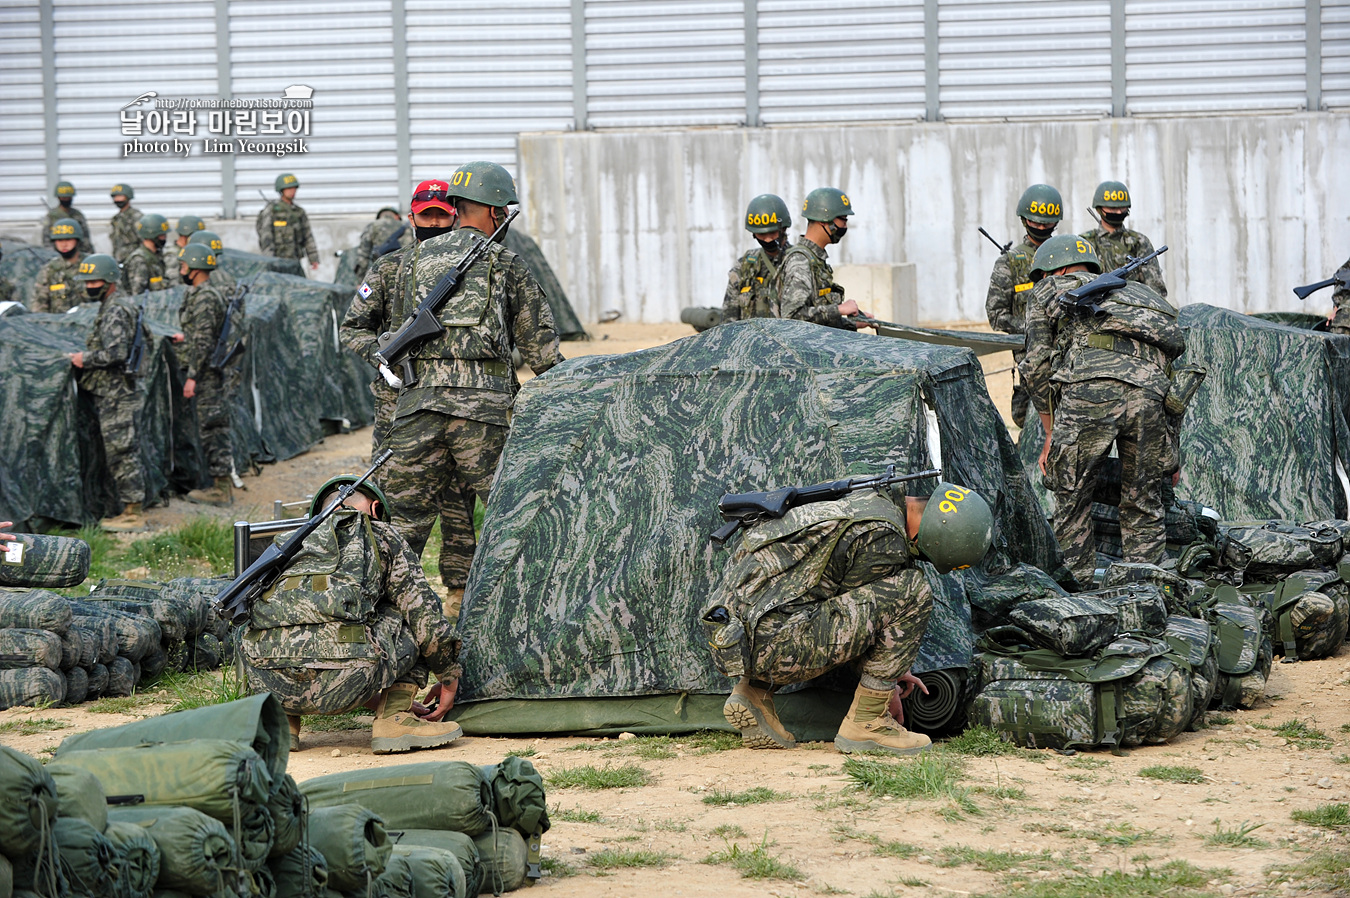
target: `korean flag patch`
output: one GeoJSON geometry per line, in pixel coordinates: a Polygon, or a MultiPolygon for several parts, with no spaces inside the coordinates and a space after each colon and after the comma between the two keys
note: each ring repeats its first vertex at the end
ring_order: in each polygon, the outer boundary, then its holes
{"type": "Polygon", "coordinates": [[[368,284],[363,282],[357,292],[364,299],[368,299],[372,292],[372,288],[368,284]]]}

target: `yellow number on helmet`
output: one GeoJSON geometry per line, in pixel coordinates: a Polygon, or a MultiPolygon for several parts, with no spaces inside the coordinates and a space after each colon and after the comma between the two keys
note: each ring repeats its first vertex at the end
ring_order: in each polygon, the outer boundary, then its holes
{"type": "Polygon", "coordinates": [[[954,513],[956,510],[956,505],[947,500],[943,500],[939,505],[940,510],[945,513],[954,513]]]}
{"type": "Polygon", "coordinates": [[[850,205],[850,201],[846,195],[841,194],[840,198],[843,205],[848,206],[850,205]]]}
{"type": "Polygon", "coordinates": [[[1077,252],[1081,254],[1085,254],[1088,252],[1088,248],[1082,240],[1077,240],[1075,245],[1077,252]]]}
{"type": "Polygon", "coordinates": [[[944,496],[954,502],[958,502],[963,501],[969,491],[964,491],[954,488],[945,491],[944,496]]]}

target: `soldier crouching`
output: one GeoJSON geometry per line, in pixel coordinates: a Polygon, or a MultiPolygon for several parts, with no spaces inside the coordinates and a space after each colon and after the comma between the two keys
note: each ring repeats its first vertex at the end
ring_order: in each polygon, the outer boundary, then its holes
{"type": "MultiPolygon", "coordinates": [[[[453,704],[458,684],[460,642],[408,545],[384,519],[384,495],[368,482],[306,540],[303,547],[273,586],[253,604],[241,644],[242,659],[252,685],[275,694],[289,716],[292,752],[299,750],[300,714],[338,714],[364,706],[374,711],[371,746],[377,755],[448,745],[463,734],[459,724],[442,720],[453,704]],[[430,674],[437,678],[423,705],[414,700],[430,674]]],[[[316,514],[336,497],[338,488],[357,479],[346,476],[330,480],[315,494],[310,514],[316,514]]]]}

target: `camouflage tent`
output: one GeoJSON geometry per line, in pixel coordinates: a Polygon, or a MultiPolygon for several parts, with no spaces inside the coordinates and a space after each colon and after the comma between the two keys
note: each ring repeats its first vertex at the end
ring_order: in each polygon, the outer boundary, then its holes
{"type": "MultiPolygon", "coordinates": [[[[980,366],[970,350],[861,335],[794,321],[756,319],[724,325],[661,347],[625,355],[575,358],[528,382],[520,395],[470,577],[460,624],[465,643],[457,719],[469,732],[634,730],[660,732],[723,724],[719,707],[731,684],[713,667],[696,617],[729,556],[708,541],[720,521],[715,506],[722,493],[817,482],[876,471],[890,461],[903,470],[921,470],[939,459],[947,477],[979,489],[997,512],[995,548],[986,563],[996,569],[1024,560],[1052,570],[1059,565],[1053,541],[1019,466],[1014,446],[988,396],[980,366]]],[[[828,695],[819,716],[813,689],[783,699],[789,725],[817,735],[838,721],[848,700],[828,695]]],[[[958,647],[929,643],[924,650],[933,665],[969,663],[968,606],[957,589],[958,647]]]]}
{"type": "Polygon", "coordinates": [[[18,240],[2,239],[0,243],[0,247],[3,251],[3,259],[0,259],[0,279],[8,280],[15,289],[14,297],[18,301],[27,303],[32,293],[32,288],[42,267],[59,256],[55,251],[44,246],[33,246],[18,240]]]}
{"type": "Polygon", "coordinates": [[[304,267],[300,259],[286,259],[225,247],[218,256],[218,267],[238,280],[266,271],[295,276],[304,277],[304,267]]]}

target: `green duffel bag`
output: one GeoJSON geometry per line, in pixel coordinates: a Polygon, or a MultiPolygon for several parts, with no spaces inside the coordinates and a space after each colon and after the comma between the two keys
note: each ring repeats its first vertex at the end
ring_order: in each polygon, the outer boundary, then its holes
{"type": "Polygon", "coordinates": [[[151,898],[160,873],[161,859],[159,848],[146,830],[139,826],[125,822],[110,821],[103,832],[117,852],[117,898],[151,898]]]}
{"type": "Polygon", "coordinates": [[[70,885],[72,894],[84,898],[116,898],[116,884],[118,876],[115,847],[101,832],[83,819],[58,817],[53,830],[63,874],[70,885]]]}
{"type": "Polygon", "coordinates": [[[392,859],[403,859],[411,870],[416,893],[414,898],[465,898],[466,879],[462,866],[453,852],[445,849],[397,844],[393,848],[392,859]]]}
{"type": "Polygon", "coordinates": [[[1115,608],[1089,596],[1070,595],[1048,597],[1020,603],[1010,611],[1009,618],[1020,627],[1039,645],[1066,657],[1088,656],[1105,647],[1115,638],[1118,628],[1118,617],[1115,608]]]}
{"type": "MultiPolygon", "coordinates": [[[[258,869],[249,871],[246,878],[247,888],[246,898],[278,898],[278,890],[276,881],[268,867],[264,866],[258,869]]],[[[246,894],[241,891],[241,896],[246,894]]]]}
{"type": "Polygon", "coordinates": [[[1232,602],[1217,602],[1210,610],[1219,645],[1218,656],[1219,675],[1212,706],[1220,710],[1251,709],[1262,699],[1273,662],[1273,645],[1262,622],[1265,609],[1258,609],[1238,599],[1237,591],[1231,591],[1232,602]]]}
{"type": "Polygon", "coordinates": [[[480,767],[481,773],[490,786],[493,798],[492,807],[499,825],[514,828],[525,836],[546,832],[550,827],[543,781],[530,760],[518,757],[507,757],[497,764],[480,767]]]}
{"type": "Polygon", "coordinates": [[[25,754],[0,745],[0,846],[4,847],[3,853],[12,858],[37,851],[42,847],[51,845],[50,833],[57,816],[59,802],[55,782],[39,761],[25,754]]]}
{"type": "Polygon", "coordinates": [[[73,618],[69,600],[57,594],[40,589],[15,590],[3,588],[0,592],[0,629],[15,628],[40,629],[63,635],[69,631],[73,618]]]}
{"type": "Polygon", "coordinates": [[[13,875],[13,869],[11,863],[5,855],[0,854],[0,898],[12,898],[14,890],[13,875]]]}
{"type": "Polygon", "coordinates": [[[491,890],[486,883],[486,870],[479,850],[473,839],[462,833],[439,830],[407,830],[398,835],[397,849],[406,849],[428,848],[446,851],[453,855],[459,864],[464,880],[462,891],[456,891],[456,895],[476,896],[485,889],[491,890]]]}
{"type": "Polygon", "coordinates": [[[67,588],[79,585],[87,576],[91,559],[91,551],[88,544],[78,538],[39,534],[19,533],[0,552],[0,586],[19,587],[67,588]]]}
{"type": "Polygon", "coordinates": [[[527,842],[516,830],[502,827],[474,838],[484,865],[484,881],[483,888],[496,894],[515,890],[526,884],[529,867],[527,842]]]}
{"type": "Polygon", "coordinates": [[[324,856],[328,871],[330,888],[344,892],[366,889],[370,881],[383,872],[391,853],[391,842],[379,815],[359,805],[344,804],[336,806],[312,809],[308,817],[309,843],[324,856]]]}
{"type": "Polygon", "coordinates": [[[288,773],[282,777],[278,788],[274,789],[267,806],[273,822],[274,834],[269,858],[288,856],[300,844],[306,811],[305,799],[293,778],[288,773]]]}
{"type": "Polygon", "coordinates": [[[417,898],[418,889],[413,869],[408,859],[404,856],[391,854],[384,870],[373,881],[369,890],[369,898],[417,898]]]}
{"type": "Polygon", "coordinates": [[[107,807],[106,794],[100,780],[93,773],[80,767],[54,761],[45,766],[56,786],[58,798],[58,816],[63,817],[74,817],[84,820],[100,832],[107,826],[107,807]]]}
{"type": "Polygon", "coordinates": [[[1335,564],[1342,554],[1342,537],[1338,522],[1321,521],[1303,525],[1283,520],[1220,522],[1217,544],[1218,556],[1215,562],[1218,567],[1243,574],[1244,580],[1270,582],[1299,571],[1335,564]]]}
{"type": "Polygon", "coordinates": [[[374,770],[360,770],[314,778],[300,784],[301,791],[308,797],[312,809],[356,803],[375,812],[389,829],[447,829],[475,836],[490,829],[493,803],[492,789],[476,765],[463,761],[446,761],[397,765],[374,770]]]}
{"type": "Polygon", "coordinates": [[[109,811],[109,822],[140,826],[153,841],[160,851],[160,870],[156,889],[170,889],[196,896],[225,895],[229,889],[237,888],[238,877],[235,873],[235,845],[224,825],[220,821],[187,807],[135,807],[131,808],[114,808],[109,811]]]}
{"type": "Polygon", "coordinates": [[[1121,634],[1129,633],[1159,639],[1165,630],[1168,608],[1161,591],[1151,583],[1134,583],[1123,586],[1107,588],[1077,594],[1094,598],[1115,609],[1118,620],[1118,629],[1121,634]]]}
{"type": "Polygon", "coordinates": [[[0,670],[0,710],[17,706],[32,706],[63,703],[66,695],[66,680],[60,672],[44,667],[10,670],[0,670]]]}
{"type": "Polygon", "coordinates": [[[117,654],[137,663],[162,641],[162,632],[158,623],[150,617],[118,610],[105,602],[70,600],[74,620],[102,616],[111,620],[117,639],[117,654]]]}
{"type": "Polygon", "coordinates": [[[1174,615],[1168,618],[1164,637],[1174,651],[1186,661],[1191,670],[1193,717],[1188,729],[1197,729],[1203,722],[1204,714],[1212,701],[1218,680],[1218,640],[1214,629],[1205,619],[1174,615]]]}
{"type": "Polygon", "coordinates": [[[310,846],[298,845],[286,855],[270,858],[267,864],[275,882],[278,894],[290,898],[323,898],[328,886],[327,862],[322,853],[310,846]]]}
{"type": "Polygon", "coordinates": [[[84,668],[74,667],[62,672],[66,682],[66,695],[64,700],[66,704],[73,705],[82,703],[88,699],[89,679],[89,674],[84,668]]]}
{"type": "Polygon", "coordinates": [[[62,667],[63,648],[60,636],[49,631],[23,628],[0,629],[0,670],[44,667],[58,672],[62,667]]]}

